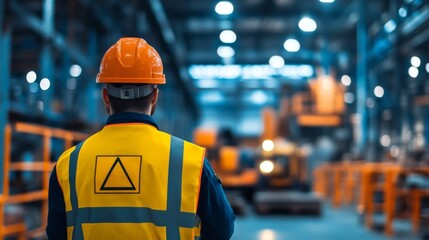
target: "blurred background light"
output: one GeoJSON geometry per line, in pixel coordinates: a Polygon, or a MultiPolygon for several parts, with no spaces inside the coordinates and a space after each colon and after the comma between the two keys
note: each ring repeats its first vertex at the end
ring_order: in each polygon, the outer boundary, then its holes
{"type": "Polygon", "coordinates": [[[269,59],[269,65],[274,68],[283,68],[285,64],[285,63],[284,59],[281,56],[275,55],[273,56],[269,59]]]}
{"type": "Polygon", "coordinates": [[[300,43],[295,39],[288,39],[284,42],[284,46],[283,44],[285,50],[289,52],[298,52],[300,49],[300,43]]]}
{"type": "Polygon", "coordinates": [[[228,1],[220,1],[220,2],[216,4],[215,9],[216,13],[218,13],[220,15],[229,15],[233,13],[234,7],[232,3],[228,1]]]}
{"type": "Polygon", "coordinates": [[[33,71],[29,71],[26,75],[26,79],[28,83],[32,83],[36,81],[37,77],[37,74],[33,71]]]}
{"type": "Polygon", "coordinates": [[[230,58],[234,56],[235,54],[235,52],[233,48],[229,46],[220,46],[219,48],[218,46],[217,53],[218,55],[223,58],[230,58]]]}
{"type": "Polygon", "coordinates": [[[336,0],[319,0],[320,2],[325,3],[332,3],[336,0]]]}
{"type": "Polygon", "coordinates": [[[384,89],[380,86],[376,86],[374,89],[374,95],[379,98],[383,97],[384,93],[384,89]]]}
{"type": "Polygon", "coordinates": [[[75,78],[80,76],[82,72],[82,68],[78,65],[76,64],[72,64],[74,65],[71,65],[69,72],[70,76],[75,77],[75,78]]]}
{"type": "MultiPolygon", "coordinates": [[[[267,174],[267,173],[271,173],[273,171],[274,167],[274,165],[272,161],[268,160],[265,160],[261,162],[259,166],[261,172],[267,174]]],[[[268,240],[267,236],[266,236],[262,238],[260,238],[265,240],[266,239],[268,240]]],[[[270,238],[273,239],[275,238],[270,238]]]]}
{"type": "Polygon", "coordinates": [[[40,82],[40,88],[44,91],[48,90],[50,86],[50,80],[47,78],[43,78],[40,82]]]}
{"type": "Polygon", "coordinates": [[[350,86],[351,82],[351,80],[350,76],[346,75],[344,75],[341,77],[341,81],[344,86],[350,86]]]}
{"type": "Polygon", "coordinates": [[[388,21],[384,24],[384,29],[387,33],[391,33],[392,32],[396,29],[397,25],[395,21],[392,19],[388,21]]]}
{"type": "Polygon", "coordinates": [[[274,148],[274,142],[272,140],[266,139],[268,140],[264,140],[262,144],[262,146],[263,150],[268,152],[273,150],[274,148]]]}
{"type": "Polygon", "coordinates": [[[344,97],[344,101],[349,104],[353,103],[355,99],[355,97],[353,93],[349,92],[345,93],[344,97]]]}
{"type": "Polygon", "coordinates": [[[268,97],[264,91],[260,90],[257,90],[253,92],[250,97],[251,101],[255,104],[263,104],[267,102],[268,101],[268,97]]]}
{"type": "Polygon", "coordinates": [[[317,28],[317,23],[312,19],[308,17],[303,17],[299,22],[299,27],[302,31],[307,32],[312,32],[316,30],[317,28]]]}
{"type": "Polygon", "coordinates": [[[233,43],[235,42],[237,37],[236,36],[235,32],[231,30],[225,30],[221,32],[219,36],[220,40],[224,43],[233,43]]]}
{"type": "Polygon", "coordinates": [[[274,231],[270,229],[266,229],[262,230],[259,234],[259,240],[277,240],[276,235],[274,231]]]}
{"type": "Polygon", "coordinates": [[[415,78],[419,75],[419,71],[416,67],[412,66],[411,66],[408,71],[409,76],[413,78],[415,78]]]}
{"type": "Polygon", "coordinates": [[[221,102],[224,98],[223,94],[219,91],[211,91],[203,93],[201,97],[201,101],[207,103],[212,103],[221,102]]]}
{"type": "Polygon", "coordinates": [[[410,61],[411,65],[417,68],[420,67],[421,63],[421,59],[419,57],[415,56],[413,56],[410,61]]]}
{"type": "Polygon", "coordinates": [[[380,140],[381,145],[385,147],[388,147],[390,145],[391,141],[391,139],[389,135],[383,135],[380,140]]]}
{"type": "Polygon", "coordinates": [[[425,66],[426,72],[429,73],[429,64],[428,62],[425,66]]]}
{"type": "Polygon", "coordinates": [[[392,147],[391,145],[390,151],[390,155],[391,153],[392,157],[398,157],[400,154],[400,148],[398,146],[394,145],[392,147]]]}
{"type": "Polygon", "coordinates": [[[399,16],[402,17],[406,17],[408,12],[407,11],[404,7],[401,7],[398,11],[399,16]]]}

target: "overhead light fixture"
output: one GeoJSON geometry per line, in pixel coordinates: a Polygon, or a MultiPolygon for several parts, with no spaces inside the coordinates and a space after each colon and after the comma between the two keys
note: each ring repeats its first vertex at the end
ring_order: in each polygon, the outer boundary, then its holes
{"type": "Polygon", "coordinates": [[[74,65],[71,65],[69,72],[70,76],[73,77],[78,77],[80,76],[82,72],[82,68],[78,65],[76,64],[72,64],[74,65]]]}
{"type": "Polygon", "coordinates": [[[261,90],[257,90],[253,92],[250,97],[251,101],[256,104],[263,104],[267,102],[268,100],[268,98],[266,94],[261,90]]]}
{"type": "MultiPolygon", "coordinates": [[[[265,174],[267,174],[271,173],[274,169],[274,163],[272,161],[268,160],[265,160],[261,162],[259,166],[261,172],[265,174]]],[[[272,239],[274,239],[273,237],[272,239]]]]}
{"type": "Polygon", "coordinates": [[[404,7],[401,7],[398,11],[399,16],[404,18],[405,17],[406,17],[408,12],[407,11],[404,7]]]}
{"type": "Polygon", "coordinates": [[[351,80],[350,76],[346,75],[344,75],[341,77],[341,81],[344,86],[350,86],[351,84],[351,80]]]}
{"type": "Polygon", "coordinates": [[[380,86],[376,86],[374,89],[374,95],[379,98],[382,98],[384,94],[384,89],[380,86]]]}
{"type": "Polygon", "coordinates": [[[219,36],[220,40],[224,43],[233,43],[235,42],[237,37],[236,36],[235,32],[231,30],[225,30],[221,32],[219,36]]]}
{"type": "Polygon", "coordinates": [[[344,101],[349,104],[353,103],[355,99],[355,97],[353,93],[349,92],[348,92],[344,94],[344,101]]]}
{"type": "Polygon", "coordinates": [[[419,71],[418,68],[417,68],[413,66],[411,66],[408,71],[410,77],[415,78],[419,75],[419,71]]]}
{"type": "Polygon", "coordinates": [[[221,92],[216,90],[217,91],[213,91],[203,92],[200,98],[201,101],[205,103],[215,103],[220,102],[224,100],[224,96],[223,95],[221,92]]]}
{"type": "Polygon", "coordinates": [[[415,56],[413,56],[410,61],[411,65],[417,68],[420,67],[421,63],[421,61],[419,57],[415,56]]]}
{"type": "Polygon", "coordinates": [[[36,81],[37,77],[37,74],[33,71],[29,71],[26,76],[26,79],[28,83],[32,83],[36,81]]]}
{"type": "Polygon", "coordinates": [[[389,33],[393,32],[396,28],[397,27],[396,22],[392,19],[388,21],[384,24],[384,30],[388,33],[389,33]]]}
{"type": "Polygon", "coordinates": [[[289,52],[298,52],[300,49],[300,43],[295,39],[294,39],[290,38],[292,39],[288,39],[284,42],[284,46],[283,44],[285,50],[289,52]]]}
{"type": "Polygon", "coordinates": [[[319,0],[320,2],[325,3],[332,3],[336,0],[319,0]]]}
{"type": "Polygon", "coordinates": [[[262,146],[263,150],[269,152],[273,150],[274,148],[274,142],[272,140],[266,139],[268,140],[264,140],[262,144],[262,146]]]}
{"type": "Polygon", "coordinates": [[[273,68],[283,68],[285,64],[285,63],[284,59],[281,56],[275,55],[273,56],[269,59],[269,65],[273,68]]]}
{"type": "Polygon", "coordinates": [[[299,22],[299,27],[302,31],[307,32],[312,32],[316,30],[317,28],[317,23],[312,19],[308,17],[303,17],[299,22]]]}
{"type": "Polygon", "coordinates": [[[40,81],[40,85],[39,83],[41,89],[44,91],[48,90],[50,86],[50,80],[48,78],[44,78],[40,81]]]}
{"type": "Polygon", "coordinates": [[[235,51],[232,47],[228,46],[220,46],[219,48],[218,46],[217,53],[218,55],[223,58],[230,58],[234,56],[235,55],[235,51]]]}
{"type": "Polygon", "coordinates": [[[228,1],[220,1],[215,7],[215,11],[220,15],[229,15],[233,13],[234,7],[232,3],[228,1]]]}
{"type": "Polygon", "coordinates": [[[380,138],[380,142],[382,146],[387,147],[390,145],[391,141],[391,137],[388,135],[384,135],[380,138]]]}

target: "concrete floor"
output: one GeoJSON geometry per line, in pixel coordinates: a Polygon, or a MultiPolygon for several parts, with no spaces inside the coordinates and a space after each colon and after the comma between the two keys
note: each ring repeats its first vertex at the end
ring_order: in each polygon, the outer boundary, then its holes
{"type": "MultiPolygon", "coordinates": [[[[363,226],[357,213],[352,209],[332,209],[328,206],[324,206],[323,213],[320,217],[308,215],[307,216],[293,215],[259,215],[255,214],[250,210],[243,216],[237,217],[234,234],[231,240],[328,240],[377,240],[381,239],[398,240],[406,240],[423,239],[418,235],[412,233],[411,222],[404,220],[395,220],[394,225],[395,236],[389,238],[385,237],[381,228],[377,230],[369,230],[363,226]]],[[[373,220],[380,225],[383,221],[383,217],[377,217],[373,220]]]]}

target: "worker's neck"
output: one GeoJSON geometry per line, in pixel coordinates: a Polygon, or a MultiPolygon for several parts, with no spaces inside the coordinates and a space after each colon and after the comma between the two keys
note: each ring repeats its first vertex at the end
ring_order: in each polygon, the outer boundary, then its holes
{"type": "Polygon", "coordinates": [[[110,111],[110,115],[118,114],[123,113],[127,113],[125,112],[132,113],[136,113],[140,114],[151,115],[150,112],[151,111],[137,111],[133,110],[127,111],[116,112],[112,110],[110,111]]]}

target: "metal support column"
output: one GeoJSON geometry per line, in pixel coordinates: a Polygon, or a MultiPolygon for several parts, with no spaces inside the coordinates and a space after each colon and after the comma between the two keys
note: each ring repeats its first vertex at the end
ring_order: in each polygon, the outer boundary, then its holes
{"type": "Polygon", "coordinates": [[[0,156],[0,195],[3,194],[4,167],[5,141],[5,127],[8,122],[9,100],[10,78],[10,73],[11,51],[12,46],[11,43],[11,30],[9,26],[3,27],[4,9],[4,1],[0,1],[0,66],[0,85],[1,83],[0,92],[0,156]]]}
{"type": "MultiPolygon", "coordinates": [[[[51,87],[46,91],[42,91],[43,109],[44,112],[49,115],[51,112],[51,105],[53,93],[54,69],[53,46],[49,40],[51,38],[47,37],[44,41],[41,52],[40,61],[40,72],[42,78],[48,78],[51,83],[51,87]]],[[[48,36],[52,36],[54,33],[54,11],[55,7],[54,4],[54,0],[44,0],[43,7],[43,28],[48,32],[48,36]]]]}
{"type": "MultiPolygon", "coordinates": [[[[87,97],[86,95],[87,103],[85,104],[86,108],[86,116],[85,116],[87,121],[92,123],[96,123],[100,118],[97,113],[98,106],[101,102],[100,99],[102,98],[97,98],[98,94],[97,92],[98,90],[95,81],[90,81],[85,85],[87,97]]],[[[92,27],[91,27],[89,35],[88,47],[91,66],[94,66],[95,59],[97,58],[97,31],[92,27]]],[[[83,69],[87,68],[90,66],[83,66],[83,69]]]]}
{"type": "Polygon", "coordinates": [[[358,132],[359,136],[356,140],[357,150],[360,156],[363,156],[366,148],[367,140],[368,114],[366,105],[367,95],[367,37],[366,14],[367,0],[361,0],[359,3],[359,14],[360,18],[357,24],[357,48],[358,52],[357,77],[357,113],[359,117],[358,132]]]}

